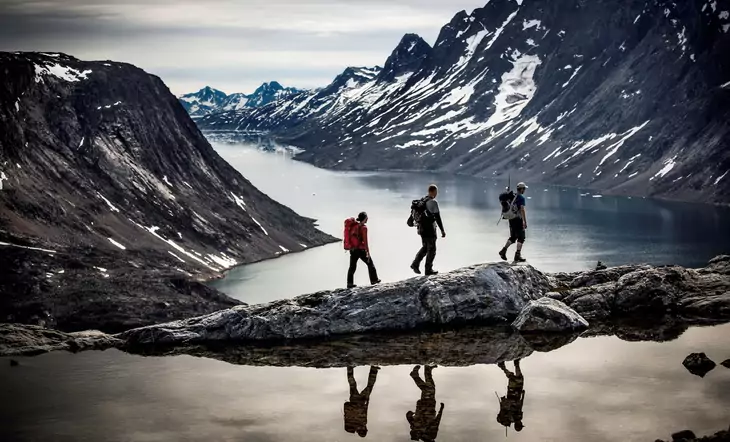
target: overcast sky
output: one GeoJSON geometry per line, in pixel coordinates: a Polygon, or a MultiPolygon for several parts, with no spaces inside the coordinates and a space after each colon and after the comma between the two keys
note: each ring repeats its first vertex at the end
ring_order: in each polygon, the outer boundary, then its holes
{"type": "Polygon", "coordinates": [[[64,52],[82,59],[126,61],[160,76],[176,94],[194,91],[208,84],[227,92],[251,92],[264,81],[277,80],[286,86],[317,87],[326,85],[347,66],[367,66],[382,65],[405,32],[416,32],[432,45],[441,29],[460,9],[471,11],[486,4],[487,0],[204,0],[195,1],[143,0],[0,0],[0,50],[64,52]]]}

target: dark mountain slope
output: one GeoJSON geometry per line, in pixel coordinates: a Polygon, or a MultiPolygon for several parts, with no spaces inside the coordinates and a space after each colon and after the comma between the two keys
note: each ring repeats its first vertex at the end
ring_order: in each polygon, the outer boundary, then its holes
{"type": "Polygon", "coordinates": [[[315,109],[291,125],[291,104],[276,102],[255,111],[211,115],[199,122],[202,129],[266,131],[307,151],[298,158],[323,166],[351,169],[389,168],[441,170],[495,178],[510,173],[519,179],[593,188],[615,193],[728,203],[730,198],[730,1],[675,2],[659,0],[608,1],[557,0],[495,0],[469,14],[460,11],[441,31],[437,41],[418,66],[396,78],[380,76],[354,89],[328,98],[342,103],[336,112],[315,109]]]}
{"type": "Polygon", "coordinates": [[[4,73],[0,93],[0,171],[7,177],[0,192],[0,243],[2,254],[0,320],[26,321],[46,317],[46,321],[67,329],[94,326],[111,328],[154,321],[155,317],[184,317],[193,312],[210,311],[237,302],[191,281],[214,277],[230,267],[329,242],[332,238],[316,230],[313,223],[267,197],[218,156],[179,103],[160,79],[128,64],[105,62],[84,62],[62,54],[0,53],[0,72],[4,73]],[[48,253],[17,247],[29,245],[55,251],[48,253]]]}

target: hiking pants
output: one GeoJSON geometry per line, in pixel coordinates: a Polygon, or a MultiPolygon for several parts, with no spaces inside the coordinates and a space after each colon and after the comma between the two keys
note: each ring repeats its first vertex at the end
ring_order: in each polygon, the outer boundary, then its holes
{"type": "Polygon", "coordinates": [[[427,273],[433,271],[433,264],[436,254],[436,236],[421,236],[422,242],[422,248],[418,252],[413,262],[413,267],[420,267],[420,264],[424,257],[426,258],[425,269],[427,273]]]}
{"type": "Polygon", "coordinates": [[[509,225],[510,233],[509,241],[513,243],[517,242],[520,243],[524,243],[526,238],[525,230],[523,227],[523,220],[520,218],[516,218],[509,221],[509,225]]]}
{"type": "Polygon", "coordinates": [[[375,267],[371,258],[367,257],[367,251],[360,249],[350,250],[350,262],[347,277],[347,285],[349,286],[353,285],[354,277],[357,267],[358,260],[365,262],[368,268],[369,277],[371,284],[375,284],[378,280],[377,272],[375,267]]]}

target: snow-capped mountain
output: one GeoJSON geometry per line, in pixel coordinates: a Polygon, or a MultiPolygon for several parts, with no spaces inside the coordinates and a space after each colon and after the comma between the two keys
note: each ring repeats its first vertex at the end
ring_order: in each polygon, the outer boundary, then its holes
{"type": "Polygon", "coordinates": [[[228,95],[223,92],[207,86],[197,92],[183,95],[179,97],[181,103],[191,116],[196,118],[215,112],[240,110],[242,109],[263,106],[280,99],[286,99],[303,91],[295,88],[286,88],[276,81],[261,84],[252,94],[235,93],[228,95]]]}
{"type": "Polygon", "coordinates": [[[297,157],[323,167],[350,169],[388,168],[442,170],[487,177],[516,176],[526,180],[594,188],[620,194],[645,195],[710,202],[730,202],[730,1],[675,2],[667,0],[627,0],[618,7],[614,0],[494,0],[469,14],[462,10],[443,28],[432,48],[416,35],[406,35],[386,61],[382,70],[347,69],[327,87],[260,107],[208,115],[197,122],[203,130],[266,131],[307,151],[297,157]]]}
{"type": "Polygon", "coordinates": [[[263,194],[218,155],[161,80],[133,66],[114,62],[85,62],[63,54],[0,53],[0,71],[4,73],[0,96],[0,228],[0,321],[36,322],[36,318],[65,329],[96,327],[117,329],[212,311],[238,302],[194,281],[221,275],[223,271],[237,264],[247,263],[325,243],[332,239],[315,228],[313,220],[302,217],[263,194]]]}

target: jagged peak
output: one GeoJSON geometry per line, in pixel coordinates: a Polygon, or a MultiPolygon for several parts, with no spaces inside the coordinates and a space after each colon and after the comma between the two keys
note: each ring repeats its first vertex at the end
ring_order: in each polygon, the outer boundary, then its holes
{"type": "Polygon", "coordinates": [[[385,62],[383,70],[379,75],[380,80],[391,81],[397,77],[406,73],[415,71],[428,56],[432,50],[431,46],[417,34],[409,33],[403,36],[399,43],[385,62]]]}

